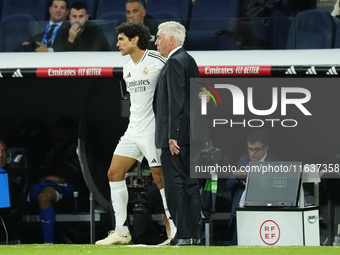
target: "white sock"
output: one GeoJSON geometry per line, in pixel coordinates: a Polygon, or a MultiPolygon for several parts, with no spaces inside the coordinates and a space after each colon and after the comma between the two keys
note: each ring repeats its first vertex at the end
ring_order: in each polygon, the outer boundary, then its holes
{"type": "Polygon", "coordinates": [[[129,231],[126,225],[125,227],[124,224],[127,218],[128,193],[126,183],[124,179],[123,181],[115,182],[109,182],[111,193],[111,199],[113,208],[115,212],[115,223],[116,225],[114,230],[121,234],[125,234],[129,231]]]}
{"type": "Polygon", "coordinates": [[[164,210],[170,225],[171,234],[170,235],[171,239],[172,237],[173,239],[176,234],[177,230],[176,226],[175,226],[170,214],[167,204],[165,196],[165,193],[164,188],[162,189],[160,189],[160,193],[162,198],[164,210]]]}

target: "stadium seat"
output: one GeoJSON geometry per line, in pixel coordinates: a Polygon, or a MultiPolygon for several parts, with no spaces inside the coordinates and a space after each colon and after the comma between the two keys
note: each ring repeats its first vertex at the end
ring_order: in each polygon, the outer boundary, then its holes
{"type": "Polygon", "coordinates": [[[284,49],[286,48],[289,29],[292,21],[296,14],[296,13],[300,11],[298,6],[294,6],[294,0],[280,0],[281,4],[276,8],[272,11],[271,16],[270,33],[269,38],[270,42],[269,49],[284,49]]]}
{"type": "Polygon", "coordinates": [[[113,51],[118,51],[118,48],[116,47],[117,41],[117,36],[115,31],[117,26],[127,19],[126,18],[125,12],[119,11],[115,12],[107,12],[102,14],[96,19],[96,23],[103,31],[107,39],[110,46],[113,51]]]}
{"type": "Polygon", "coordinates": [[[318,49],[333,48],[335,39],[335,23],[332,17],[328,12],[321,10],[307,10],[299,13],[292,22],[289,31],[287,45],[287,49],[318,49]]]}
{"type": "Polygon", "coordinates": [[[273,1],[274,2],[269,1],[268,3],[258,1],[256,6],[251,0],[241,0],[240,5],[240,17],[238,29],[240,35],[242,39],[243,48],[256,49],[262,49],[266,48],[277,49],[284,49],[286,48],[288,32],[292,18],[291,17],[293,11],[292,6],[293,0],[281,0],[277,2],[273,1]],[[259,4],[265,5],[264,9],[260,8],[259,4]],[[249,4],[253,4],[250,7],[249,4]]]}
{"type": "Polygon", "coordinates": [[[272,49],[285,49],[287,45],[287,40],[290,26],[293,19],[293,17],[286,14],[288,13],[280,10],[274,10],[272,13],[271,17],[271,21],[269,29],[269,48],[272,49]]]}
{"type": "Polygon", "coordinates": [[[243,16],[246,10],[248,5],[251,0],[240,0],[240,7],[239,5],[240,9],[240,14],[239,12],[240,17],[244,17],[243,16]]]}
{"type": "Polygon", "coordinates": [[[170,1],[166,0],[148,0],[146,6],[146,10],[148,14],[154,13],[162,11],[171,12],[178,14],[182,19],[182,22],[183,20],[185,26],[187,26],[189,20],[192,7],[192,1],[190,0],[174,0],[170,1]]]}
{"type": "Polygon", "coordinates": [[[114,12],[124,12],[125,14],[125,5],[126,1],[118,0],[99,0],[99,2],[98,4],[95,18],[98,19],[105,13],[114,12]]]}
{"type": "Polygon", "coordinates": [[[17,50],[21,46],[23,42],[28,40],[30,37],[30,23],[36,20],[31,15],[25,14],[16,14],[10,15],[5,17],[0,23],[0,52],[12,52],[17,50]]]}
{"type": "Polygon", "coordinates": [[[8,16],[16,14],[29,14],[35,18],[37,20],[41,21],[48,20],[49,16],[49,14],[48,1],[34,0],[26,1],[28,0],[2,0],[3,2],[1,17],[1,21],[2,20],[8,16]]]}
{"type": "Polygon", "coordinates": [[[3,3],[2,0],[0,0],[0,19],[1,21],[1,16],[3,3]]]}
{"type": "Polygon", "coordinates": [[[102,14],[95,19],[100,20],[113,21],[117,21],[118,23],[119,24],[126,20],[126,16],[125,12],[119,11],[113,11],[111,12],[107,12],[102,14]]]}
{"type": "Polygon", "coordinates": [[[187,30],[186,48],[189,50],[220,50],[237,49],[238,45],[236,32],[237,16],[238,18],[239,8],[238,1],[210,0],[212,1],[196,0],[193,7],[188,32],[187,30]]]}
{"type": "Polygon", "coordinates": [[[185,25],[184,21],[182,19],[177,13],[168,11],[158,11],[160,12],[156,12],[148,13],[155,19],[156,19],[159,24],[163,22],[170,21],[176,21],[184,25],[185,25]]]}
{"type": "Polygon", "coordinates": [[[109,20],[101,19],[95,21],[97,25],[101,28],[105,35],[112,51],[118,51],[118,48],[116,47],[117,41],[117,36],[115,30],[118,24],[120,24],[120,22],[116,20],[109,20]]]}
{"type": "MultiPolygon", "coordinates": [[[[87,5],[88,9],[88,13],[90,17],[90,19],[94,19],[95,18],[96,10],[97,4],[96,6],[97,1],[95,0],[81,0],[81,2],[85,3],[87,5]]],[[[75,2],[80,1],[78,0],[68,0],[68,5],[70,6],[75,2]]]]}
{"type": "Polygon", "coordinates": [[[242,44],[245,49],[284,48],[286,47],[286,40],[289,28],[290,20],[288,16],[291,11],[292,0],[268,1],[262,1],[241,0],[240,6],[241,4],[240,18],[238,28],[239,33],[242,38],[242,44]]]}

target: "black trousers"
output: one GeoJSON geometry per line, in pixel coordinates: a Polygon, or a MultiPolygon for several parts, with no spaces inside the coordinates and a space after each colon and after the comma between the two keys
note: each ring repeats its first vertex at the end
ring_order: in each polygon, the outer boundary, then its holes
{"type": "Polygon", "coordinates": [[[164,181],[165,194],[167,201],[168,207],[175,225],[177,228],[177,233],[176,237],[184,239],[189,238],[201,238],[201,229],[202,223],[201,212],[200,195],[199,191],[200,187],[197,179],[190,179],[190,163],[189,159],[190,151],[190,145],[182,146],[180,148],[180,154],[172,156],[170,150],[167,148],[162,149],[161,158],[162,170],[164,181]]]}

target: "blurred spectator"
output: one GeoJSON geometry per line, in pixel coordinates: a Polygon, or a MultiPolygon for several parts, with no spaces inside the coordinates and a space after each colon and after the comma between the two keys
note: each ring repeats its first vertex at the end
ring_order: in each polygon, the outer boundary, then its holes
{"type": "Polygon", "coordinates": [[[98,26],[93,23],[88,21],[89,17],[86,4],[79,2],[74,2],[70,7],[70,13],[69,17],[70,21],[70,27],[68,35],[68,39],[65,43],[63,50],[66,51],[109,51],[110,47],[104,34],[102,30],[98,26]]]}
{"type": "Polygon", "coordinates": [[[62,43],[66,40],[68,35],[67,30],[68,27],[65,21],[68,14],[68,0],[52,0],[49,9],[50,16],[50,20],[45,29],[45,31],[32,37],[31,42],[24,42],[22,45],[27,46],[19,50],[22,51],[50,52],[58,51],[62,51],[62,43]]]}
{"type": "Polygon", "coordinates": [[[145,7],[143,1],[139,0],[128,0],[126,4],[126,17],[127,21],[132,22],[136,22],[140,23],[141,22],[150,29],[150,33],[151,37],[149,47],[149,49],[153,50],[157,50],[157,46],[153,43],[155,43],[156,36],[158,29],[158,24],[152,16],[147,14],[146,13],[145,7]]]}
{"type": "Polygon", "coordinates": [[[80,172],[80,165],[76,151],[77,145],[76,141],[77,135],[77,125],[70,117],[62,117],[56,122],[53,140],[53,146],[47,154],[45,164],[38,169],[38,173],[36,175],[36,183],[32,184],[29,194],[29,200],[38,202],[40,210],[40,221],[42,225],[45,243],[53,243],[54,232],[55,212],[52,206],[55,202],[64,199],[69,200],[73,198],[74,185],[69,182],[70,180],[80,172]]]}

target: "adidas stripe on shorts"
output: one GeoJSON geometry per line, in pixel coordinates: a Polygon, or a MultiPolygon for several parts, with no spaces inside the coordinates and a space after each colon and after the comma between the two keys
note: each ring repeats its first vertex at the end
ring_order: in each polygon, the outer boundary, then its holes
{"type": "Polygon", "coordinates": [[[137,136],[130,134],[127,130],[120,140],[114,152],[115,155],[118,155],[133,158],[141,162],[144,156],[146,158],[150,167],[161,166],[160,156],[161,152],[161,149],[156,149],[155,144],[155,134],[148,135],[142,136],[137,136]]]}

